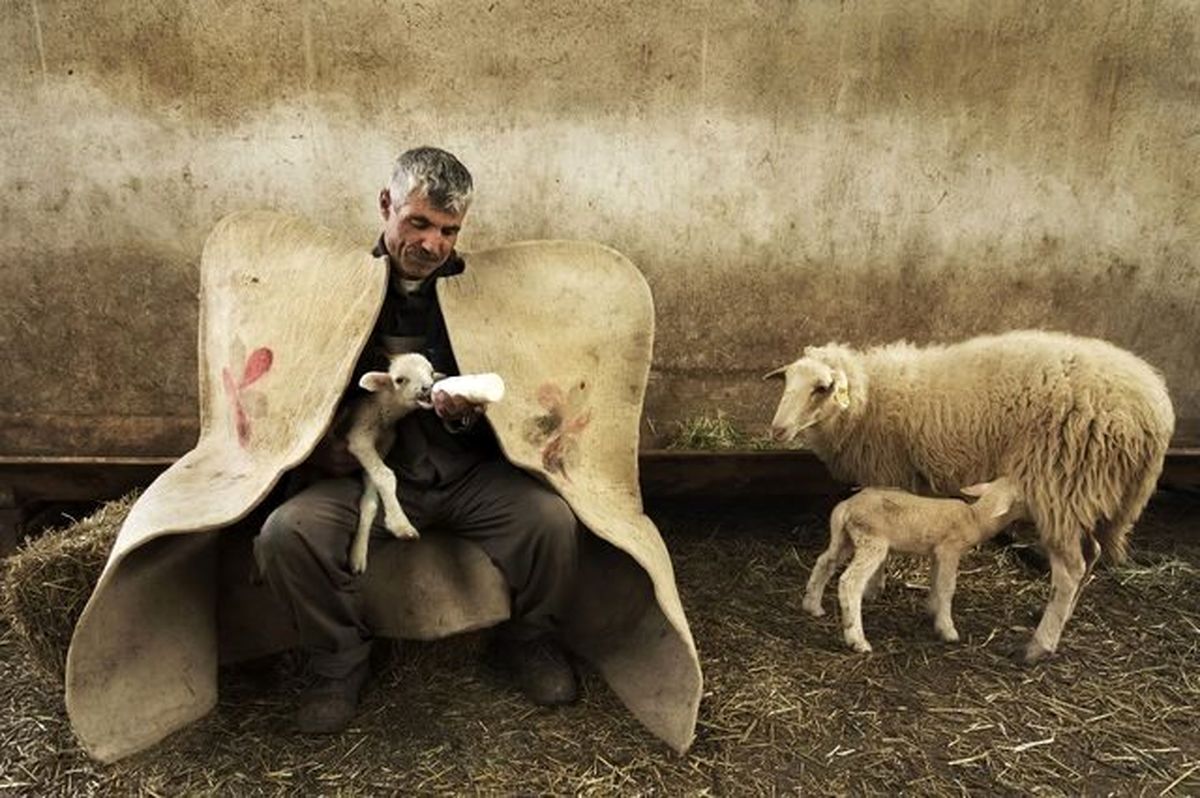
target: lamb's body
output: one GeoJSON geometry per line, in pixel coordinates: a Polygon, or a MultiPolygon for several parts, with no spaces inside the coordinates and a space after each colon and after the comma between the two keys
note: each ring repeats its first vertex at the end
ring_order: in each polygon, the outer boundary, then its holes
{"type": "Polygon", "coordinates": [[[868,488],[835,506],[830,518],[830,547],[817,559],[807,585],[803,608],[814,616],[822,616],[821,600],[826,584],[836,567],[853,556],[839,581],[838,592],[845,642],[860,653],[872,650],[863,632],[861,608],[863,594],[871,580],[879,573],[890,550],[932,557],[928,610],[935,617],[935,628],[944,641],[956,642],[959,638],[953,623],[951,608],[960,557],[966,552],[1024,515],[1024,506],[1012,482],[1004,478],[963,490],[982,497],[972,505],[957,499],[925,497],[894,489],[868,488]]]}
{"type": "Polygon", "coordinates": [[[370,392],[356,399],[351,411],[351,421],[347,437],[348,448],[363,467],[363,491],[360,501],[359,522],[350,552],[350,566],[353,573],[363,573],[366,568],[370,530],[382,499],[385,512],[385,525],[392,534],[401,539],[417,539],[419,534],[399,504],[395,474],[382,459],[395,443],[396,423],[409,413],[421,407],[429,407],[428,401],[435,374],[429,361],[419,354],[409,353],[391,357],[388,372],[369,372],[361,378],[359,385],[370,392]]]}
{"type": "Polygon", "coordinates": [[[838,345],[807,349],[804,358],[786,367],[787,386],[774,422],[776,437],[793,437],[803,430],[806,443],[838,479],[862,484],[897,485],[917,492],[941,494],[999,473],[1010,476],[1022,492],[1052,564],[1052,597],[1026,654],[1030,660],[1054,651],[1087,567],[1080,547],[1094,537],[1104,555],[1117,562],[1123,557],[1127,535],[1154,490],[1175,423],[1164,381],[1154,369],[1132,354],[1103,341],[1041,331],[1020,331],[924,349],[901,343],[860,352],[838,345]],[[827,379],[828,402],[808,397],[814,382],[827,379]]]}

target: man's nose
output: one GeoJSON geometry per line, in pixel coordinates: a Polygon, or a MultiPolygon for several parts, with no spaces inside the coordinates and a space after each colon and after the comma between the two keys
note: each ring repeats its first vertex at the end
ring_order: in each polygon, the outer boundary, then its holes
{"type": "Polygon", "coordinates": [[[445,237],[437,232],[433,232],[422,236],[419,243],[422,250],[432,255],[440,255],[444,247],[445,237]]]}

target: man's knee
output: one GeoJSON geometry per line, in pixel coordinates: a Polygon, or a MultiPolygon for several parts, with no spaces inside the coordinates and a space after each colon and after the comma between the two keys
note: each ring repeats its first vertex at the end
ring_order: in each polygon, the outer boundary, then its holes
{"type": "Polygon", "coordinates": [[[254,555],[260,570],[266,572],[275,564],[292,558],[304,550],[305,546],[300,533],[306,511],[293,502],[285,502],[272,511],[264,522],[260,532],[254,540],[254,555]]]}
{"type": "Polygon", "coordinates": [[[535,494],[530,504],[528,531],[531,541],[541,552],[557,560],[573,562],[577,558],[578,542],[578,519],[565,500],[557,494],[547,489],[535,494]]]}

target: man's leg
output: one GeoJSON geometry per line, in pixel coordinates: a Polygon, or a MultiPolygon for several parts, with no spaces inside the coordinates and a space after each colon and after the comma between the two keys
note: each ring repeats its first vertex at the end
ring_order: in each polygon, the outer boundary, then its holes
{"type": "Polygon", "coordinates": [[[554,636],[574,586],[578,563],[579,523],[571,509],[555,491],[503,460],[485,461],[456,482],[437,490],[437,526],[481,546],[504,575],[512,593],[512,620],[501,632],[497,650],[504,662],[513,669],[522,688],[531,699],[540,704],[561,704],[575,700],[578,690],[575,676],[554,636]]]}
{"type": "MultiPolygon", "coordinates": [[[[359,580],[349,569],[349,550],[358,519],[362,480],[357,476],[317,482],[284,502],[269,515],[253,546],[258,567],[270,589],[287,607],[300,638],[301,646],[309,652],[312,670],[318,681],[302,701],[296,720],[302,732],[337,732],[347,725],[356,711],[359,693],[369,670],[371,634],[363,619],[359,580]]],[[[382,520],[377,518],[372,528],[373,534],[383,534],[382,520]]],[[[417,508],[405,507],[410,513],[417,508]]]]}

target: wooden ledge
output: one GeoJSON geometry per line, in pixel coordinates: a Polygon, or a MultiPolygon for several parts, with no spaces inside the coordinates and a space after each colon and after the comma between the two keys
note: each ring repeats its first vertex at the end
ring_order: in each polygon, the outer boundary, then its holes
{"type": "MultiPolygon", "coordinates": [[[[816,456],[802,450],[724,450],[714,451],[647,449],[639,454],[639,474],[643,492],[647,498],[781,498],[800,495],[827,495],[844,490],[845,486],[833,480],[816,456]]],[[[0,455],[0,507],[36,501],[88,501],[114,498],[136,487],[144,487],[175,461],[173,456],[60,457],[0,455]]],[[[1200,446],[1169,449],[1161,482],[1174,486],[1200,487],[1200,446]]]]}

